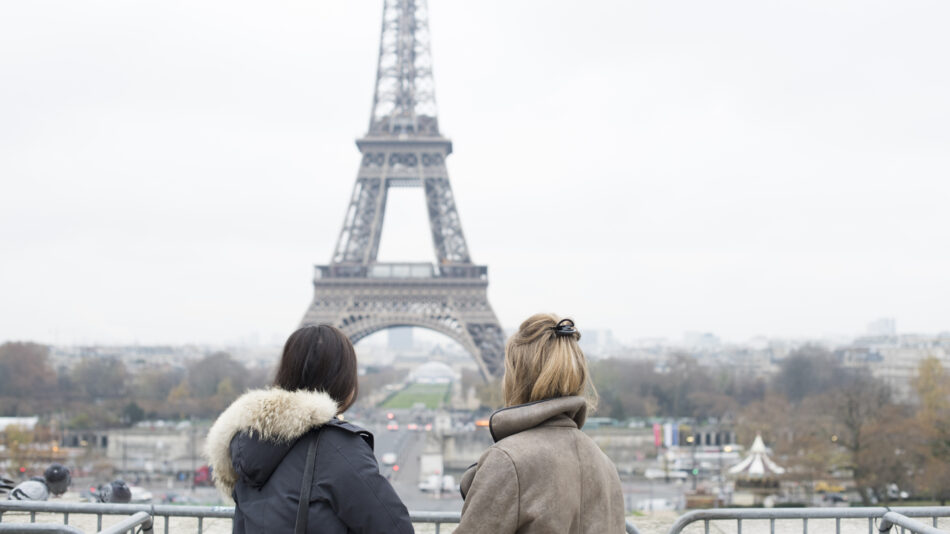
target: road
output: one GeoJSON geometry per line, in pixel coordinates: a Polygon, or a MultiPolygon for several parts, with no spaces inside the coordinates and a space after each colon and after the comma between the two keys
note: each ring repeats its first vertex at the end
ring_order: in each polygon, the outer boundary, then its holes
{"type": "Polygon", "coordinates": [[[420,480],[420,456],[424,449],[427,433],[423,431],[410,431],[401,423],[399,430],[387,430],[384,424],[366,426],[375,435],[375,453],[382,473],[389,478],[396,492],[410,510],[417,511],[460,511],[463,501],[457,492],[446,492],[439,495],[422,492],[418,487],[420,480]],[[399,470],[395,471],[392,466],[383,465],[382,456],[388,452],[396,453],[399,470]]]}

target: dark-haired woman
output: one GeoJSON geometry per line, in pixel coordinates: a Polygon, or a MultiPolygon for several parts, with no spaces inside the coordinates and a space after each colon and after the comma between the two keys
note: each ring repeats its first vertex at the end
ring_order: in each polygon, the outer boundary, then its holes
{"type": "Polygon", "coordinates": [[[218,489],[236,502],[233,533],[314,532],[329,533],[413,533],[407,510],[390,485],[380,474],[373,452],[373,434],[337,418],[356,400],[358,390],[356,357],[351,341],[339,330],[330,325],[301,327],[286,341],[273,388],[245,393],[222,413],[209,431],[205,449],[218,489]]]}

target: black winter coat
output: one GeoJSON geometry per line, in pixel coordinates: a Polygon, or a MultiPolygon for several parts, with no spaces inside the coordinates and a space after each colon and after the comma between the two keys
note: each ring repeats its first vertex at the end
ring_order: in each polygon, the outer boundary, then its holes
{"type": "Polygon", "coordinates": [[[406,509],[387,480],[381,476],[373,451],[373,437],[368,431],[334,418],[336,406],[325,394],[309,392],[289,392],[274,389],[246,393],[222,414],[209,433],[206,451],[211,459],[216,485],[236,501],[233,533],[293,533],[295,524],[304,468],[310,441],[318,440],[308,516],[308,531],[323,533],[412,533],[413,529],[406,509]]]}

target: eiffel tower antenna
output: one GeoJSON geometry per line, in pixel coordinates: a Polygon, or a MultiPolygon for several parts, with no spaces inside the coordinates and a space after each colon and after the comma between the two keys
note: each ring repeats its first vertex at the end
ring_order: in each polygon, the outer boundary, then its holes
{"type": "Polygon", "coordinates": [[[384,9],[375,89],[368,135],[407,134],[439,135],[436,114],[436,108],[426,0],[407,1],[389,0],[384,3],[384,9]]]}
{"type": "Polygon", "coordinates": [[[485,379],[503,374],[504,338],[498,320],[487,299],[487,266],[472,263],[451,189],[445,159],[452,151],[452,142],[441,135],[438,127],[426,0],[385,0],[374,94],[368,133],[355,143],[363,155],[347,212],[330,264],[315,266],[314,297],[301,325],[332,324],[342,329],[354,343],[375,332],[392,327],[415,326],[439,332],[454,340],[471,353],[485,379]],[[423,188],[437,263],[381,263],[377,258],[388,190],[392,187],[423,188]]]}

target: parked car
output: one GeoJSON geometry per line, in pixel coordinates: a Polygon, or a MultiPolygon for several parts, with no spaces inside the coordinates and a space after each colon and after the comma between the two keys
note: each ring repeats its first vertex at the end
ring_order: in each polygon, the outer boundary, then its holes
{"type": "Polygon", "coordinates": [[[193,474],[194,478],[194,484],[197,486],[213,486],[212,471],[210,467],[205,465],[196,469],[195,473],[193,474]]]}
{"type": "Polygon", "coordinates": [[[449,475],[440,476],[440,475],[433,474],[428,476],[424,481],[420,482],[418,487],[420,491],[427,492],[449,492],[458,491],[458,487],[453,476],[449,475]]]}

